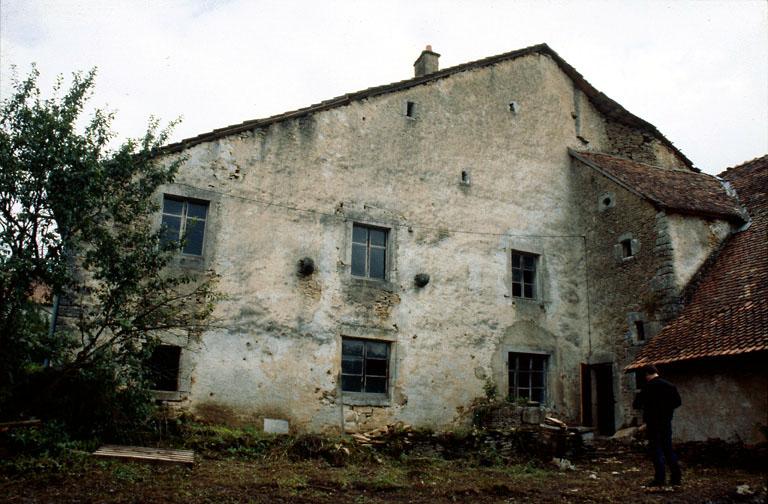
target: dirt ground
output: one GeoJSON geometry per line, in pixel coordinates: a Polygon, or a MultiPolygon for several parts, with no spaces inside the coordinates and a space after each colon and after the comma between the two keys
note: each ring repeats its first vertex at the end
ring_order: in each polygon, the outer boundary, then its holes
{"type": "Polygon", "coordinates": [[[435,458],[408,458],[363,462],[334,467],[323,460],[292,461],[286,458],[250,460],[241,457],[210,453],[197,456],[194,466],[153,465],[93,458],[85,454],[72,454],[54,459],[42,459],[22,465],[8,466],[0,473],[0,503],[92,503],[164,503],[243,502],[266,503],[510,503],[580,502],[653,503],[766,503],[766,475],[737,469],[708,467],[682,460],[684,483],[680,488],[665,488],[653,491],[643,485],[650,479],[650,464],[638,450],[608,446],[599,448],[583,459],[558,465],[553,462],[485,466],[435,458]]]}

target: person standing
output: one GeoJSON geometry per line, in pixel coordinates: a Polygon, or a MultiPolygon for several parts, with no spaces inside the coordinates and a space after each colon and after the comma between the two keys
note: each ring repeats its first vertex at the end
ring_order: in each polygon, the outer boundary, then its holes
{"type": "Polygon", "coordinates": [[[669,382],[661,379],[657,369],[653,364],[647,364],[642,369],[646,378],[646,382],[641,388],[633,403],[634,409],[642,409],[648,441],[650,455],[653,463],[655,474],[649,486],[664,486],[666,474],[664,460],[670,469],[670,484],[675,485],[681,485],[681,470],[677,459],[672,447],[671,437],[672,433],[671,423],[675,409],[681,405],[681,398],[675,386],[669,382]]]}

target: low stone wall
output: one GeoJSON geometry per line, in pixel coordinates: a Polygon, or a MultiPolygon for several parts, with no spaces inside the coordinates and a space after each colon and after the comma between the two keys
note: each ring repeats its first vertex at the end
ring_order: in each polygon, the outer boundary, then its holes
{"type": "Polygon", "coordinates": [[[537,406],[520,405],[516,404],[499,402],[480,405],[475,408],[474,420],[474,424],[477,428],[502,431],[516,428],[522,425],[539,425],[545,418],[546,414],[544,408],[537,406]]]}

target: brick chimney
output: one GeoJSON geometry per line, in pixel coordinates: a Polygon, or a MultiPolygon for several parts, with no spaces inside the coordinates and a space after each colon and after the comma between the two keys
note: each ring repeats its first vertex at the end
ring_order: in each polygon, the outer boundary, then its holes
{"type": "Polygon", "coordinates": [[[438,61],[440,54],[432,51],[431,45],[427,45],[425,50],[421,54],[414,64],[415,77],[420,77],[438,71],[439,67],[438,61]]]}

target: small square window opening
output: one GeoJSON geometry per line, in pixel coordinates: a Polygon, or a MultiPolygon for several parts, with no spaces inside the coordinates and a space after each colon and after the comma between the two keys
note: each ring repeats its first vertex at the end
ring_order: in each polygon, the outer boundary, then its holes
{"type": "Polygon", "coordinates": [[[644,322],[642,321],[635,321],[635,323],[636,337],[637,341],[643,341],[646,339],[645,326],[644,322]]]}
{"type": "Polygon", "coordinates": [[[546,373],[548,356],[544,355],[520,353],[509,352],[508,356],[509,388],[508,394],[511,400],[525,399],[543,404],[546,402],[546,373]]]}
{"type": "Polygon", "coordinates": [[[354,224],[353,229],[352,244],[351,275],[359,277],[384,280],[386,278],[388,230],[386,229],[354,224]]]}
{"type": "Polygon", "coordinates": [[[415,119],[416,117],[416,103],[411,101],[407,101],[406,106],[406,115],[408,118],[415,119]]]}
{"type": "Polygon", "coordinates": [[[390,348],[390,343],[385,341],[368,340],[348,338],[342,338],[342,392],[366,393],[386,395],[388,391],[390,348]]]}
{"type": "Polygon", "coordinates": [[[527,254],[516,252],[512,252],[512,293],[513,297],[518,297],[532,299],[537,298],[536,279],[537,255],[527,254]]]}
{"type": "Polygon", "coordinates": [[[632,240],[630,239],[626,239],[621,241],[622,251],[624,259],[625,258],[631,257],[633,255],[632,244],[632,240]]]}

